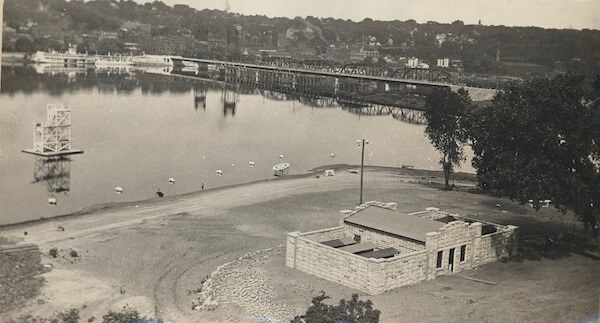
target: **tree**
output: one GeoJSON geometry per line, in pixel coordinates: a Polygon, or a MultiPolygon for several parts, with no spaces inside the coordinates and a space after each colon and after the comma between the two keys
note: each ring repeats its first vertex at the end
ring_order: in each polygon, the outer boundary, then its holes
{"type": "Polygon", "coordinates": [[[80,53],[93,52],[96,48],[95,44],[90,40],[87,39],[82,42],[78,44],[77,45],[77,52],[80,53]]]}
{"type": "Polygon", "coordinates": [[[457,92],[453,92],[449,88],[435,89],[431,94],[427,96],[425,103],[425,116],[427,120],[427,125],[425,131],[428,137],[437,150],[442,154],[440,161],[444,171],[445,185],[446,189],[450,188],[449,184],[450,176],[453,171],[454,167],[459,165],[464,159],[464,151],[463,147],[467,140],[466,132],[463,124],[465,113],[472,104],[467,91],[461,89],[457,92]]]}
{"type": "Polygon", "coordinates": [[[121,53],[124,49],[124,45],[122,42],[115,39],[110,39],[106,38],[99,41],[96,48],[98,52],[98,54],[105,54],[112,53],[110,54],[121,53]]]}
{"type": "Polygon", "coordinates": [[[329,298],[322,290],[321,294],[316,296],[312,299],[311,304],[306,313],[303,317],[296,316],[292,322],[297,323],[302,322],[302,318],[307,323],[325,323],[334,322],[363,323],[370,323],[379,322],[380,311],[373,309],[373,303],[369,300],[365,301],[359,300],[358,294],[353,294],[350,301],[342,299],[337,306],[324,304],[323,301],[329,298]]]}
{"type": "Polygon", "coordinates": [[[14,51],[17,52],[23,52],[30,53],[34,51],[35,47],[33,43],[29,38],[25,37],[19,37],[16,41],[14,47],[14,51]]]}
{"type": "Polygon", "coordinates": [[[513,84],[496,96],[491,107],[476,107],[468,115],[466,125],[474,154],[473,165],[476,169],[480,187],[487,191],[504,195],[524,203],[531,200],[538,209],[540,200],[550,199],[555,206],[563,210],[572,209],[587,228],[591,228],[597,240],[600,205],[600,149],[600,108],[597,97],[592,97],[582,89],[583,78],[568,73],[551,79],[540,78],[528,81],[521,85],[513,84]]]}

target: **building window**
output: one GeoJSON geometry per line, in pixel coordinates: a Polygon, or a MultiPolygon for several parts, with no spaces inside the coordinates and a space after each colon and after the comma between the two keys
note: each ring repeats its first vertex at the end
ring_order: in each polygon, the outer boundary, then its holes
{"type": "Polygon", "coordinates": [[[437,254],[437,259],[436,268],[442,268],[443,251],[438,251],[437,254]]]}
{"type": "Polygon", "coordinates": [[[466,245],[462,245],[460,251],[460,262],[464,262],[466,258],[466,245]]]}

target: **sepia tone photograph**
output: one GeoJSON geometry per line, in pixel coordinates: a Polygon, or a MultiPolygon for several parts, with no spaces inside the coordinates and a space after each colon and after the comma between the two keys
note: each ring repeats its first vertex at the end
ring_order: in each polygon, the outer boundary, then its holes
{"type": "Polygon", "coordinates": [[[555,322],[600,323],[600,0],[420,0],[0,0],[2,29],[0,88],[0,323],[61,322],[291,322],[322,323],[425,322],[555,322]]]}

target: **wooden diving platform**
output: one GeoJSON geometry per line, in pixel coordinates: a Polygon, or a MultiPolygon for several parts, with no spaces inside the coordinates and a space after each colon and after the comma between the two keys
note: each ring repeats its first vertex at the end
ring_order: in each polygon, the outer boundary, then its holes
{"type": "Polygon", "coordinates": [[[81,150],[73,149],[61,151],[44,152],[40,152],[33,149],[23,149],[22,152],[39,156],[46,157],[58,157],[68,155],[79,154],[81,154],[85,151],[81,150]]]}

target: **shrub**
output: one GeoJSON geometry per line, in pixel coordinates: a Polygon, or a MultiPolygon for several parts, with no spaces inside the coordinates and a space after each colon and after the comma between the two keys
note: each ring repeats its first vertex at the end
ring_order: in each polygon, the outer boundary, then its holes
{"type": "Polygon", "coordinates": [[[71,323],[75,323],[79,322],[80,317],[79,312],[79,310],[74,308],[67,311],[63,312],[59,314],[59,320],[60,322],[71,323]]]}
{"type": "Polygon", "coordinates": [[[71,250],[70,252],[70,256],[73,257],[78,257],[78,254],[75,250],[71,250]]]}
{"type": "Polygon", "coordinates": [[[51,248],[49,251],[50,256],[54,258],[57,258],[58,254],[58,249],[56,248],[51,248]]]}
{"type": "Polygon", "coordinates": [[[372,308],[373,303],[369,300],[365,301],[359,300],[358,294],[353,294],[351,300],[342,299],[337,306],[324,304],[323,301],[329,297],[321,290],[321,294],[314,297],[311,305],[304,316],[296,316],[292,322],[297,323],[303,322],[310,323],[332,322],[365,323],[374,323],[379,322],[380,311],[372,308]]]}
{"type": "Polygon", "coordinates": [[[103,317],[103,323],[130,323],[135,322],[141,319],[138,311],[125,307],[119,312],[110,311],[105,315],[103,317]]]}

